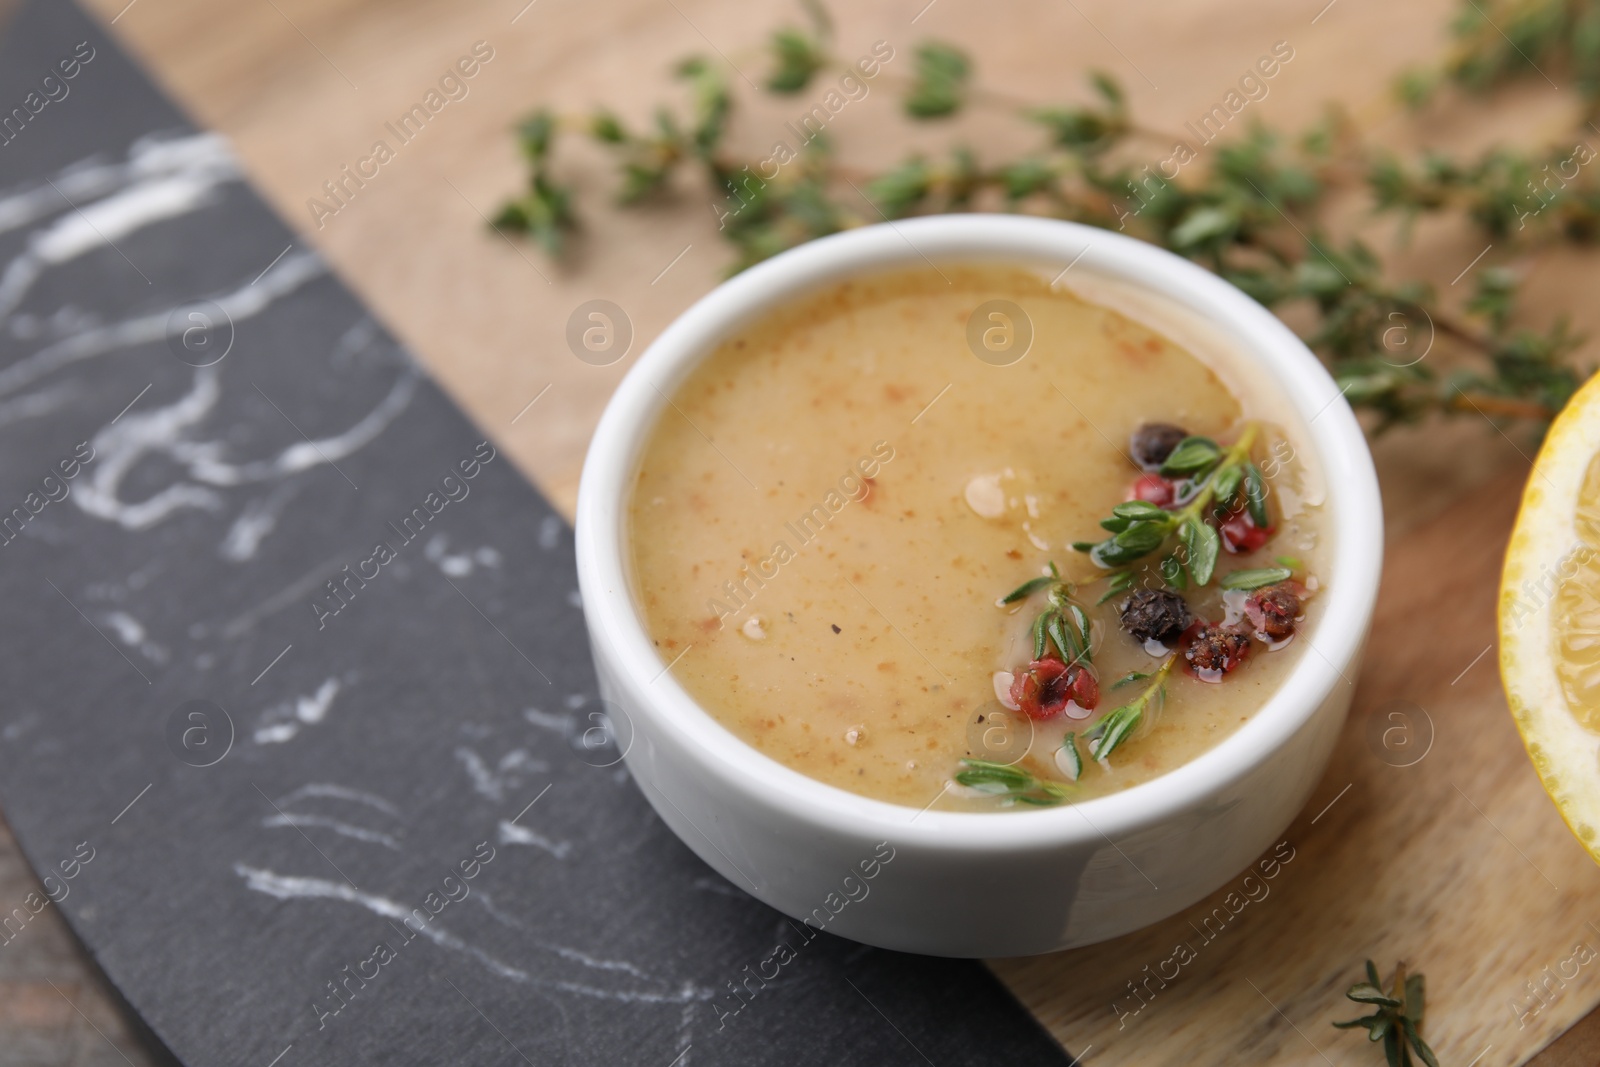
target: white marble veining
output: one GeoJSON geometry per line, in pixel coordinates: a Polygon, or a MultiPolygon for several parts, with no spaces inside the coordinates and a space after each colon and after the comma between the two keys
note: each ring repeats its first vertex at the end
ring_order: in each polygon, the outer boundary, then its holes
{"type": "Polygon", "coordinates": [[[283,481],[261,496],[249,500],[230,526],[218,550],[223,558],[233,562],[242,562],[255,558],[265,538],[275,530],[283,510],[302,488],[302,483],[297,481],[283,481]]]}
{"type": "Polygon", "coordinates": [[[578,726],[575,716],[568,714],[552,714],[530,706],[522,711],[523,718],[530,724],[557,734],[564,738],[572,737],[578,726]]]}
{"type": "Polygon", "coordinates": [[[489,545],[480,546],[474,549],[455,552],[450,552],[448,535],[438,534],[429,540],[424,549],[424,557],[439,568],[447,577],[458,578],[470,576],[478,567],[499,568],[503,561],[499,550],[489,545]]]}
{"type": "Polygon", "coordinates": [[[546,516],[541,522],[536,542],[541,550],[550,551],[557,547],[562,526],[561,521],[554,516],[546,516]]]}
{"type": "Polygon", "coordinates": [[[467,773],[475,791],[486,798],[497,802],[505,800],[509,792],[525,783],[527,774],[548,771],[548,764],[531,756],[527,750],[519,748],[508,751],[493,767],[472,749],[462,746],[455,750],[456,757],[467,773]]]}
{"type": "MultiPolygon", "coordinates": [[[[0,396],[7,396],[45,376],[82,361],[147,344],[166,343],[169,316],[176,309],[191,305],[189,300],[106,324],[96,325],[68,335],[0,370],[0,396]]],[[[313,252],[298,252],[286,256],[254,282],[245,281],[235,290],[215,296],[197,295],[218,305],[235,326],[262,313],[276,301],[326,274],[326,264],[313,252]]]]}
{"type": "Polygon", "coordinates": [[[331,783],[308,783],[279,798],[276,803],[281,806],[288,806],[307,798],[328,798],[349,801],[370,807],[389,815],[398,817],[401,813],[396,806],[379,795],[331,783]]]}
{"type": "MultiPolygon", "coordinates": [[[[0,191],[0,233],[14,251],[0,265],[0,334],[14,358],[0,368],[0,428],[80,408],[105,413],[83,428],[95,455],[72,484],[70,516],[134,533],[182,521],[202,524],[218,559],[241,566],[266,558],[312,496],[312,476],[335,482],[332,468],[374,444],[409,409],[424,379],[369,315],[361,314],[331,343],[320,371],[360,385],[342,416],[304,415],[293,385],[275,384],[260,339],[275,331],[250,327],[269,312],[308,296],[329,272],[318,254],[295,246],[235,276],[219,276],[181,300],[144,294],[132,272],[168,226],[192,233],[202,212],[212,221],[242,173],[225,139],[200,134],[143,137],[121,155],[82,159],[41,181],[0,191]],[[174,314],[203,303],[219,308],[226,338],[240,337],[241,349],[204,368],[166,360],[174,314]],[[98,256],[128,258],[127,303],[102,308],[84,291],[70,304],[43,307],[98,256]],[[105,382],[136,371],[146,369],[121,397],[109,398],[105,382]]],[[[246,891],[271,897],[292,912],[330,906],[382,917],[520,987],[514,995],[546,999],[565,1019],[579,1000],[636,1008],[661,1004],[663,1031],[675,1039],[676,1067],[688,1067],[694,1020],[719,992],[671,971],[681,960],[646,966],[587,947],[554,942],[541,908],[504,909],[475,887],[482,911],[460,909],[414,927],[404,895],[366,891],[344,880],[281,872],[241,861],[231,867],[246,891]]],[[[383,795],[331,782],[301,784],[246,819],[260,842],[286,843],[304,834],[322,847],[356,851],[370,862],[349,872],[390,870],[426,835],[383,795]]],[[[160,665],[172,657],[155,636],[177,648],[179,663],[225,664],[258,620],[304,597],[327,574],[330,561],[296,560],[303,575],[226,624],[190,619],[187,630],[151,628],[169,617],[150,608],[158,586],[132,577],[87,598],[86,609],[113,643],[160,665]]],[[[320,737],[355,727],[366,685],[344,666],[307,667],[306,650],[296,648],[295,658],[247,695],[261,702],[244,729],[250,761],[308,759],[320,737]]],[[[450,783],[449,795],[523,804],[530,780],[551,770],[532,747],[508,747],[490,730],[450,752],[438,751],[443,779],[452,757],[466,777],[450,783]]],[[[499,583],[505,559],[497,548],[432,531],[418,555],[447,578],[499,583]]],[[[581,846],[552,831],[501,818],[491,839],[535,869],[559,871],[581,846]]],[[[523,709],[521,718],[546,744],[575,743],[595,696],[570,692],[561,707],[523,709]]],[[[559,518],[546,517],[532,540],[540,552],[559,552],[566,532],[559,518]]],[[[8,741],[34,725],[26,714],[7,726],[8,741]]],[[[238,657],[263,665],[287,638],[261,656],[238,657]]]]}
{"type": "Polygon", "coordinates": [[[17,422],[49,415],[65,408],[81,396],[82,391],[75,383],[65,383],[4,400],[0,400],[0,427],[17,422]]]}
{"type": "MultiPolygon", "coordinates": [[[[469,955],[498,977],[555,992],[627,1004],[681,1004],[711,1000],[717,991],[688,982],[670,983],[654,980],[642,988],[632,985],[644,971],[629,962],[608,960],[566,946],[538,943],[533,948],[576,966],[570,977],[552,978],[500,960],[433,921],[415,928],[416,932],[441,948],[469,955]],[[630,984],[609,986],[599,983],[616,975],[624,975],[630,984]]],[[[248,889],[284,901],[324,900],[354,905],[392,921],[404,922],[414,910],[395,900],[329,879],[281,874],[237,862],[233,867],[248,889]]]]}
{"type": "Polygon", "coordinates": [[[531,829],[506,820],[500,820],[497,829],[497,840],[502,844],[523,845],[535,847],[549,853],[558,859],[564,859],[569,853],[572,847],[570,842],[551,840],[531,829]]]}
{"type": "Polygon", "coordinates": [[[330,676],[314,691],[274,705],[263,712],[252,735],[255,744],[274,744],[286,742],[295,737],[304,727],[317,725],[324,720],[341,688],[340,679],[330,676]]]}
{"type": "Polygon", "coordinates": [[[0,191],[0,235],[62,212],[65,200],[80,204],[113,194],[120,189],[181,176],[223,175],[237,176],[238,166],[224,138],[214,133],[152,134],[133,142],[125,160],[111,161],[98,157],[75,162],[42,182],[31,182],[11,190],[0,191]]]}
{"type": "Polygon", "coordinates": [[[394,851],[401,851],[399,830],[394,828],[399,822],[399,810],[382,798],[372,794],[331,784],[310,783],[272,801],[274,813],[263,818],[260,825],[264,828],[289,827],[299,829],[310,827],[326,829],[340,836],[367,843],[377,844],[394,851]],[[373,809],[387,816],[391,829],[382,829],[364,825],[355,821],[356,817],[372,818],[373,809]],[[323,801],[333,801],[334,814],[305,808],[323,801]],[[360,809],[346,815],[342,806],[350,804],[361,805],[360,809]]]}
{"type": "MultiPolygon", "coordinates": [[[[234,331],[326,274],[326,265],[316,253],[292,248],[257,273],[231,280],[231,288],[190,294],[187,299],[113,318],[75,308],[25,308],[42,277],[84,257],[127,241],[216,205],[222,186],[241,180],[240,168],[225,139],[213,134],[153,135],[136,141],[121,160],[99,157],[78,161],[46,179],[0,192],[0,233],[28,230],[22,249],[0,268],[0,324],[15,338],[40,337],[43,344],[0,369],[0,426],[53,414],[81,396],[81,382],[50,379],[93,359],[168,343],[172,314],[206,300],[222,311],[215,339],[226,346],[234,331]]],[[[148,529],[184,512],[234,513],[217,549],[222,558],[239,563],[255,558],[300,487],[292,476],[340,461],[372,443],[408,407],[419,381],[418,370],[400,355],[397,375],[387,394],[360,418],[334,431],[302,437],[281,412],[253,395],[246,398],[274,435],[289,441],[258,456],[237,456],[220,415],[225,397],[254,385],[245,378],[225,386],[227,362],[189,370],[188,389],[173,397],[167,384],[156,385],[150,398],[101,427],[92,438],[98,458],[72,496],[81,513],[132,530],[148,529]],[[128,500],[123,487],[152,461],[178,468],[170,483],[128,500]],[[226,489],[266,485],[241,503],[231,500],[226,489]]],[[[365,353],[382,331],[364,314],[337,342],[329,362],[343,365],[365,353]]]]}
{"type": "Polygon", "coordinates": [[[401,850],[398,841],[390,834],[364,828],[327,816],[284,812],[265,817],[260,824],[265,828],[286,827],[300,828],[307,827],[327,828],[338,835],[365,842],[378,844],[395,851],[401,850]]]}
{"type": "Polygon", "coordinates": [[[118,637],[123,644],[138,651],[151,662],[164,665],[171,657],[167,648],[151,639],[144,624],[126,611],[117,610],[104,613],[100,616],[102,623],[118,637]]]}
{"type": "MultiPolygon", "coordinates": [[[[102,248],[153,224],[193,212],[211,203],[218,187],[239,177],[232,155],[216,136],[197,136],[163,155],[169,166],[150,170],[103,196],[85,203],[60,203],[69,199],[64,190],[55,193],[59,206],[74,208],[57,216],[54,222],[32,234],[25,251],[12,259],[0,276],[0,321],[14,311],[29,289],[45,271],[102,248]]],[[[0,200],[0,218],[5,215],[6,203],[0,200]]]]}
{"type": "MultiPolygon", "coordinates": [[[[370,443],[406,408],[416,388],[419,377],[413,368],[404,369],[386,396],[369,413],[341,433],[319,439],[296,441],[266,459],[230,460],[225,439],[197,440],[198,426],[213,411],[222,395],[221,364],[194,369],[191,390],[166,405],[131,412],[100,430],[91,441],[98,458],[73,498],[84,512],[130,529],[146,529],[185,509],[221,511],[226,501],[218,489],[278,480],[314,467],[333,464],[370,443]],[[136,465],[151,456],[163,456],[179,464],[188,478],[174,481],[141,501],[122,500],[122,484],[136,465]]],[[[258,546],[264,513],[260,507],[252,513],[256,528],[230,535],[240,559],[251,558],[258,546]]]]}

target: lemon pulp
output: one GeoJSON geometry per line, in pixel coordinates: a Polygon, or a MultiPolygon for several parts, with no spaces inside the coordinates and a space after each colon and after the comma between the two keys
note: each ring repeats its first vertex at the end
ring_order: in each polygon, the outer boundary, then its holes
{"type": "Polygon", "coordinates": [[[1551,619],[1551,637],[1555,647],[1555,668],[1571,715],[1589,731],[1600,734],[1600,454],[1590,459],[1577,503],[1574,523],[1580,541],[1553,574],[1557,587],[1551,619]]]}

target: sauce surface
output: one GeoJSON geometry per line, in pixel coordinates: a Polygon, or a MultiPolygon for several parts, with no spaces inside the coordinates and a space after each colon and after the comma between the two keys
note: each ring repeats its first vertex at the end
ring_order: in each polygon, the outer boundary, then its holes
{"type": "MultiPolygon", "coordinates": [[[[1083,730],[1140,689],[1111,685],[1130,671],[1152,672],[1161,662],[1118,626],[1120,596],[1088,609],[1102,700],[1088,721],[1032,721],[998,702],[994,676],[1029,662],[1036,602],[999,607],[998,599],[1054,561],[1088,607],[1103,593],[1105,572],[1069,545],[1106,536],[1099,526],[1139,473],[1126,454],[1130,433],[1144,421],[1165,421],[1227,443],[1247,419],[1266,420],[1254,456],[1268,474],[1278,533],[1256,554],[1222,557],[1218,574],[1295,557],[1299,579],[1315,589],[1327,551],[1305,461],[1269,420],[1281,411],[1247,411],[1211,368],[1155,331],[1049,283],[1049,275],[1021,267],[945,264],[843,283],[777,311],[728,339],[676,390],[647,443],[629,512],[633,587],[662,663],[706,711],[755,748],[804,774],[856,793],[917,808],[997,810],[1002,804],[951,782],[963,756],[1007,762],[1059,781],[1052,757],[1067,729],[1083,730]],[[1025,309],[1034,334],[1026,357],[1003,367],[976,358],[967,340],[973,310],[989,300],[1011,300],[1025,309]]],[[[1081,800],[1143,783],[1195,757],[1237,728],[1275,690],[1302,653],[1321,604],[1310,597],[1299,634],[1274,651],[1258,644],[1241,667],[1216,684],[1174,670],[1161,700],[1105,766],[1088,762],[1069,798],[1081,800]]],[[[1219,620],[1229,608],[1215,584],[1186,594],[1196,615],[1219,620]]]]}

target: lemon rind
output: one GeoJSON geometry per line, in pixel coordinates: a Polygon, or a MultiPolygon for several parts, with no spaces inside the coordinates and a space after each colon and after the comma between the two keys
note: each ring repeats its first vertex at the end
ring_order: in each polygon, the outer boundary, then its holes
{"type": "Polygon", "coordinates": [[[1600,378],[1597,374],[1577,392],[1552,425],[1529,476],[1505,558],[1497,607],[1500,676],[1514,721],[1539,778],[1570,829],[1596,862],[1600,864],[1600,738],[1580,725],[1570,711],[1556,671],[1551,620],[1555,597],[1540,588],[1582,544],[1576,522],[1577,507],[1588,466],[1600,449],[1600,378]]]}

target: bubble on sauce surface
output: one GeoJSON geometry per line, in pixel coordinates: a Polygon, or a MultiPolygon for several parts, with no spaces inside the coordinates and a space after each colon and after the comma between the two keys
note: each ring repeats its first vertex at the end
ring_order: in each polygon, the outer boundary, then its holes
{"type": "Polygon", "coordinates": [[[989,519],[999,518],[1006,511],[1006,498],[1000,484],[1002,475],[998,473],[977,475],[969,481],[965,489],[964,497],[970,508],[981,517],[989,519]]]}
{"type": "Polygon", "coordinates": [[[765,639],[766,635],[764,620],[759,615],[753,615],[741,625],[740,630],[745,637],[753,641],[761,641],[765,639]]]}
{"type": "Polygon", "coordinates": [[[1012,699],[1010,693],[1015,680],[1013,672],[1003,671],[996,671],[993,676],[992,682],[996,699],[1009,710],[1016,711],[1020,710],[1020,706],[1012,699]]]}

